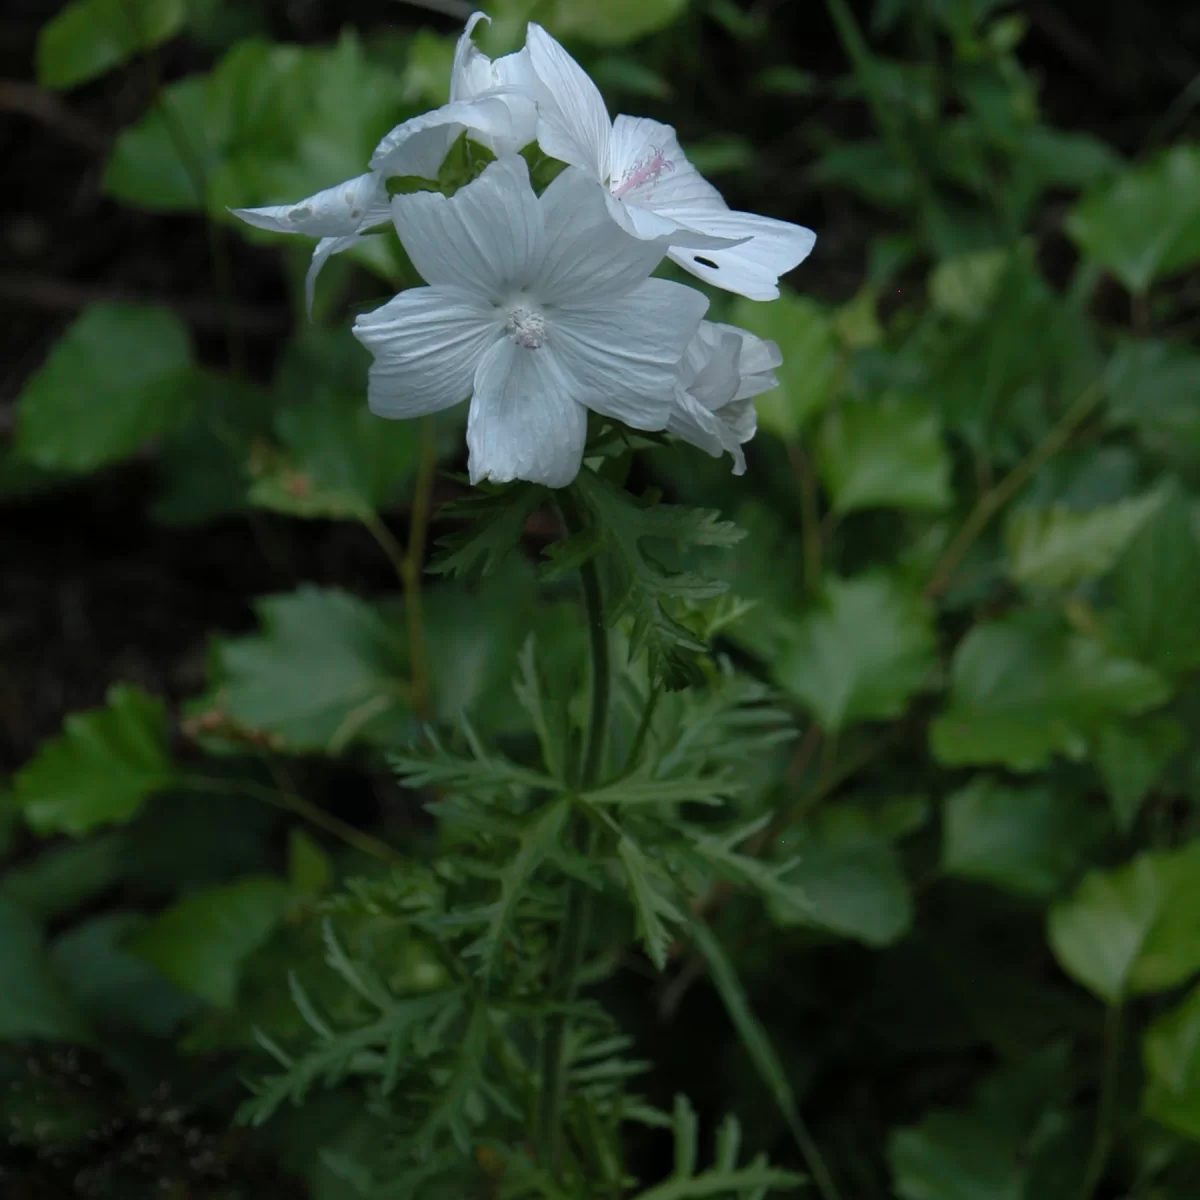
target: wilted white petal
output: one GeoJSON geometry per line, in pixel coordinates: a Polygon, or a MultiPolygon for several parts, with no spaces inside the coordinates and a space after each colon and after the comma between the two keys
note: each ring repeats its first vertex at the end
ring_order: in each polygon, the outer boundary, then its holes
{"type": "Polygon", "coordinates": [[[406,290],[378,309],[359,316],[353,328],[354,335],[375,357],[369,373],[369,407],[378,415],[391,418],[415,417],[449,408],[470,396],[477,366],[489,346],[502,337],[502,330],[491,309],[472,295],[452,288],[429,287],[406,290]]]}
{"type": "Polygon", "coordinates": [[[531,65],[540,85],[538,97],[538,142],[546,155],[582,169],[601,183],[607,176],[612,123],[600,92],[589,76],[558,42],[539,25],[531,22],[528,27],[526,47],[531,65]]]}
{"type": "Polygon", "coordinates": [[[628,295],[607,302],[556,311],[550,346],[567,374],[576,382],[576,393],[589,408],[642,430],[665,429],[668,419],[678,363],[708,307],[708,299],[693,288],[663,280],[647,279],[628,295]]]}
{"type": "Polygon", "coordinates": [[[510,156],[489,165],[477,180],[458,190],[452,198],[431,191],[399,195],[392,199],[392,211],[401,241],[421,276],[430,284],[449,285],[465,289],[498,304],[532,277],[546,249],[542,209],[530,184],[527,164],[520,156],[510,156]]]}
{"type": "Polygon", "coordinates": [[[468,422],[469,473],[473,484],[487,478],[499,483],[522,479],[552,487],[566,486],[576,477],[581,465],[587,430],[586,410],[572,396],[572,387],[549,348],[527,349],[506,338],[491,346],[478,364],[468,422]]]}
{"type": "Polygon", "coordinates": [[[758,417],[750,398],[778,384],[771,371],[782,362],[778,347],[734,326],[703,321],[679,363],[675,396],[667,427],[671,433],[715,456],[727,451],[734,459],[734,474],[744,473],[745,463],[741,445],[755,436],[758,417]]]}
{"type": "Polygon", "coordinates": [[[745,457],[740,444],[754,434],[752,428],[747,438],[742,438],[722,419],[722,415],[708,410],[686,391],[679,389],[669,415],[667,431],[714,457],[720,457],[722,453],[729,452],[734,461],[733,472],[737,476],[745,473],[745,457]]]}
{"type": "MultiPolygon", "coordinates": [[[[386,193],[381,180],[371,172],[334,186],[293,204],[230,210],[233,214],[252,226],[271,231],[318,237],[341,237],[351,235],[363,227],[364,219],[381,212],[381,197],[386,200],[386,193]]],[[[388,214],[385,205],[382,209],[382,219],[386,221],[388,214]]]]}
{"type": "Polygon", "coordinates": [[[748,241],[726,249],[687,250],[673,247],[669,253],[672,260],[689,272],[714,285],[754,300],[770,300],[779,297],[778,279],[807,258],[815,242],[815,234],[807,228],[771,218],[735,211],[683,211],[671,208],[669,214],[698,232],[721,237],[746,237],[748,241]]]}
{"type": "Polygon", "coordinates": [[[636,239],[612,221],[608,208],[606,191],[582,170],[567,168],[551,183],[541,198],[546,234],[545,258],[535,285],[545,302],[556,304],[576,304],[602,300],[627,293],[648,276],[666,253],[666,243],[636,239]]]}

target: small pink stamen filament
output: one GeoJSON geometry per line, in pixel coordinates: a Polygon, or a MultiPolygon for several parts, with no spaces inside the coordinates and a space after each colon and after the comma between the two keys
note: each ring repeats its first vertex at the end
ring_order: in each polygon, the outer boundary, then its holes
{"type": "Polygon", "coordinates": [[[643,184],[656,182],[663,173],[672,171],[674,166],[661,149],[654,149],[651,156],[634,165],[632,172],[611,192],[618,200],[635,188],[643,184]]]}

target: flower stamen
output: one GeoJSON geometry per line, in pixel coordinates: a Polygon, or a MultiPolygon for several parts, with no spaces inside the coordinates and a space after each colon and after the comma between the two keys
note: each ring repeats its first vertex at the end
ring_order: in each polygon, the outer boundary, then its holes
{"type": "Polygon", "coordinates": [[[539,349],[547,339],[546,321],[542,314],[526,307],[516,307],[510,311],[506,327],[507,334],[514,343],[527,349],[539,349]]]}
{"type": "Polygon", "coordinates": [[[664,174],[674,170],[674,163],[668,159],[661,148],[652,147],[650,152],[634,163],[633,167],[611,192],[618,200],[634,189],[642,185],[655,183],[664,174]]]}

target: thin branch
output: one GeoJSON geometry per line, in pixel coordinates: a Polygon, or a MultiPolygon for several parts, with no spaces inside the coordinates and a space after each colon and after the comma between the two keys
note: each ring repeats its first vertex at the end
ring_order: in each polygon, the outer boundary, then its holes
{"type": "Polygon", "coordinates": [[[981,497],[937,565],[924,592],[926,599],[936,599],[948,589],[964,557],[995,514],[1009,502],[1032,478],[1040,468],[1065,446],[1080,424],[1089,416],[1104,394],[1101,380],[1097,379],[1087,386],[1042,442],[1032,450],[1002,479],[981,497]]]}

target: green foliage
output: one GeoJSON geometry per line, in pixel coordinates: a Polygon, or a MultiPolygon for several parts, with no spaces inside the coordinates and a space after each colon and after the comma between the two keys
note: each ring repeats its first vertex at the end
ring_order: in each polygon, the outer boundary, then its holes
{"type": "Polygon", "coordinates": [[[43,947],[38,926],[25,912],[8,899],[0,896],[0,960],[5,986],[0,996],[0,1036],[6,1039],[42,1037],[81,1042],[90,1041],[91,1034],[54,971],[43,947]]]}
{"type": "Polygon", "coordinates": [[[83,83],[123,63],[141,51],[150,50],[179,33],[185,23],[186,0],[72,0],[39,33],[37,52],[37,71],[39,82],[52,88],[69,88],[83,83]]]}
{"type": "Polygon", "coordinates": [[[834,733],[854,721],[897,716],[927,680],[934,666],[934,640],[928,608],[899,582],[881,573],[848,580],[829,579],[820,601],[783,636],[784,644],[773,669],[779,686],[806,705],[826,729],[834,733]]]}
{"type": "Polygon", "coordinates": [[[168,749],[168,728],[164,706],[133,687],[115,684],[109,691],[106,708],[68,716],[62,736],[46,744],[14,780],[14,797],[31,828],[41,834],[64,832],[77,837],[103,825],[128,822],[149,796],[168,787],[176,774],[168,749]]]}
{"type": "Polygon", "coordinates": [[[1155,279],[1172,275],[1200,261],[1200,205],[1195,201],[1200,180],[1200,148],[1185,145],[1168,149],[1143,166],[1131,168],[1087,194],[1069,215],[1067,229],[1079,248],[1110,271],[1132,292],[1143,293],[1155,279]]]}
{"type": "MultiPolygon", "coordinates": [[[[710,290],[711,313],[780,344],[780,387],[761,396],[745,476],[658,435],[594,420],[575,486],[466,485],[460,409],[417,423],[372,417],[350,316],[415,279],[397,240],[385,232],[325,265],[323,330],[306,321],[303,280],[312,246],[231,223],[226,207],[290,202],[360,173],[386,130],[447,98],[455,31],[417,6],[307,6],[302,17],[223,0],[72,0],[40,32],[36,68],[44,87],[92,86],[69,101],[29,93],[28,114],[80,145],[113,134],[100,189],[41,188],[63,278],[100,296],[53,339],[38,314],[43,281],[12,327],[40,362],[14,356],[12,437],[0,430],[0,489],[7,558],[0,607],[0,724],[8,753],[0,783],[0,1192],[297,1196],[297,1200],[631,1200],[819,1195],[825,1200],[1193,1200],[1200,1171],[1200,757],[1200,357],[1192,347],[1200,241],[1197,145],[1169,140],[1188,118],[1186,96],[1161,117],[1140,107],[1179,82],[1136,60],[1156,22],[1092,38],[1127,100],[1118,154],[1084,86],[1045,55],[1048,28],[989,0],[877,0],[865,35],[856,5],[827,0],[828,22],[796,22],[779,6],[669,0],[498,0],[474,37],[491,54],[517,49],[531,18],[567,40],[616,112],[646,109],[677,126],[694,166],[714,176],[731,205],[817,226],[817,251],[766,305],[710,290]],[[104,708],[68,712],[117,678],[104,708]]],[[[457,190],[492,158],[461,136],[437,180],[393,179],[390,188],[457,190]]],[[[31,149],[14,141],[13,178],[59,178],[31,149]]],[[[539,191],[561,167],[532,146],[524,152],[539,191]]]]}
{"type": "Polygon", "coordinates": [[[186,896],[136,932],[129,944],[131,951],[184,991],[190,992],[219,1007],[230,1008],[236,999],[239,971],[244,960],[265,940],[284,913],[292,893],[282,881],[267,877],[250,877],[186,896]]]}
{"type": "Polygon", "coordinates": [[[306,587],[290,594],[266,598],[258,603],[263,632],[246,638],[220,641],[214,647],[215,705],[239,726],[267,733],[285,748],[338,752],[354,740],[388,737],[407,716],[410,692],[405,648],[396,623],[385,618],[377,609],[343,592],[306,587]]]}
{"type": "Polygon", "coordinates": [[[377,141],[400,116],[401,94],[395,75],[366,60],[358,40],[348,31],[335,47],[310,49],[249,40],[237,44],[208,75],[189,77],[164,89],[154,108],[118,137],[104,177],[105,190],[120,200],[156,211],[206,210],[217,217],[230,207],[286,202],[360,173],[377,141]]]}
{"type": "Polygon", "coordinates": [[[1137,662],[1116,656],[1095,640],[1073,633],[1033,612],[975,626],[960,645],[952,664],[949,706],[931,727],[931,744],[937,758],[948,765],[999,764],[1020,772],[1045,766],[1056,752],[1079,759],[1087,753],[1088,742],[1117,717],[1139,713],[1165,701],[1170,688],[1159,675],[1137,662]]]}
{"type": "Polygon", "coordinates": [[[734,304],[730,320],[763,338],[774,341],[790,350],[778,372],[779,387],[757,400],[760,427],[788,441],[798,438],[814,418],[828,407],[838,390],[844,369],[833,323],[826,311],[809,298],[786,292],[778,300],[766,305],[740,300],[734,304]]]}
{"type": "Polygon", "coordinates": [[[1062,590],[1105,574],[1114,566],[1124,548],[1159,505],[1161,497],[1152,493],[1081,513],[1064,507],[1044,509],[1023,508],[1014,513],[1007,526],[1006,533],[1010,576],[1021,585],[1050,590],[1062,590]]]}
{"type": "Polygon", "coordinates": [[[1074,878],[1087,863],[1104,833],[1103,816],[1081,794],[1054,790],[1047,786],[1008,788],[992,777],[980,776],[946,799],[943,827],[942,867],[948,874],[987,882],[1021,895],[1050,896],[1074,878]]]}
{"type": "Polygon", "coordinates": [[[834,510],[843,513],[875,507],[936,510],[946,508],[952,499],[949,487],[949,460],[936,416],[918,403],[895,401],[878,405],[854,403],[841,406],[822,425],[819,438],[819,467],[834,510]]]}
{"type": "Polygon", "coordinates": [[[720,520],[717,512],[657,504],[640,504],[593,472],[583,471],[575,485],[594,522],[590,528],[553,546],[550,555],[557,574],[576,567],[604,549],[610,553],[613,572],[608,606],[611,620],[630,616],[629,654],[647,653],[653,679],[672,689],[682,688],[695,678],[693,656],[704,650],[704,644],[682,620],[680,608],[719,596],[729,588],[725,582],[665,566],[656,549],[645,545],[649,542],[685,550],[695,547],[729,547],[741,540],[745,533],[731,523],[720,520]]]}
{"type": "Polygon", "coordinates": [[[1118,870],[1090,873],[1071,897],[1054,906],[1049,917],[1049,940],[1064,969],[1109,1003],[1115,1004],[1132,994],[1165,990],[1185,982],[1200,969],[1200,940],[1196,936],[1200,910],[1200,843],[1193,842],[1174,852],[1145,852],[1118,870]]]}
{"type": "Polygon", "coordinates": [[[163,309],[120,304],[96,304],[85,311],[53,349],[43,368],[30,380],[20,398],[17,449],[22,458],[46,470],[87,471],[129,456],[149,441],[185,421],[190,415],[193,376],[187,331],[177,319],[163,309]]]}

